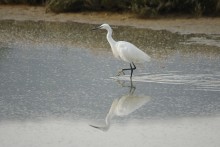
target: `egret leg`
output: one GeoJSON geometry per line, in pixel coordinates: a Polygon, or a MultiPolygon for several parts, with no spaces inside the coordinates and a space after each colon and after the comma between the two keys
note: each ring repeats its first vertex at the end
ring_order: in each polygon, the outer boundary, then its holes
{"type": "Polygon", "coordinates": [[[136,68],[135,64],[132,62],[132,64],[130,63],[130,67],[131,71],[130,79],[132,80],[133,70],[137,69],[136,68]],[[132,65],[133,64],[134,67],[132,67],[132,65]]]}
{"type": "Polygon", "coordinates": [[[131,63],[130,65],[131,72],[130,79],[132,80],[133,69],[131,63]]]}
{"type": "Polygon", "coordinates": [[[133,71],[134,69],[135,71],[136,67],[134,63],[132,63],[134,62],[130,63],[130,68],[122,69],[123,70],[119,71],[118,76],[122,74],[121,73],[124,75],[125,75],[124,71],[126,70],[130,70],[131,72],[130,79],[132,79],[133,71]],[[133,68],[132,66],[133,64],[133,68]]]}
{"type": "Polygon", "coordinates": [[[131,70],[131,68],[126,68],[128,69],[122,69],[122,70],[118,72],[118,76],[122,74],[125,75],[124,71],[127,70],[131,70]]]}

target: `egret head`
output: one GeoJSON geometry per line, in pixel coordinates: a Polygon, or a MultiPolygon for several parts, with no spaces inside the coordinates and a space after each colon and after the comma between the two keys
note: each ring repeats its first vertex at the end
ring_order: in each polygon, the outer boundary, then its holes
{"type": "Polygon", "coordinates": [[[106,29],[107,30],[112,28],[107,24],[103,24],[99,26],[91,30],[103,29],[106,29]]]}
{"type": "Polygon", "coordinates": [[[102,24],[100,27],[99,25],[100,29],[106,29],[106,30],[110,28],[111,27],[107,24],[102,24]]]}

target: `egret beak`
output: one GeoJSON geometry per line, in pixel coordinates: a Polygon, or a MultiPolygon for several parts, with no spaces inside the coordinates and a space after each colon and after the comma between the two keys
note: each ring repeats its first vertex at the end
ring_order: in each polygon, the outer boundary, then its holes
{"type": "Polygon", "coordinates": [[[99,26],[97,27],[92,29],[92,30],[96,30],[102,28],[99,26]]]}

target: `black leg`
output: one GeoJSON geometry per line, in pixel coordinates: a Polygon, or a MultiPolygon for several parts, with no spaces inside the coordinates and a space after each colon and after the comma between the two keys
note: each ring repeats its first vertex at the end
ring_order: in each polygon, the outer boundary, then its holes
{"type": "Polygon", "coordinates": [[[121,70],[123,71],[128,70],[132,70],[131,64],[130,63],[130,68],[124,69],[121,70]]]}
{"type": "Polygon", "coordinates": [[[136,68],[135,64],[132,62],[133,66],[134,66],[133,70],[137,69],[136,68]]]}
{"type": "Polygon", "coordinates": [[[132,81],[133,70],[137,69],[136,68],[135,64],[132,62],[132,63],[134,67],[133,68],[130,62],[131,75],[130,78],[132,81]]]}
{"type": "Polygon", "coordinates": [[[130,68],[122,69],[118,74],[119,76],[122,72],[124,74],[125,69],[126,70],[130,70],[131,72],[130,79],[132,79],[133,71],[134,69],[135,71],[136,67],[134,63],[132,63],[134,62],[130,63],[130,68]],[[133,64],[134,67],[132,67],[133,64]]]}
{"type": "Polygon", "coordinates": [[[122,69],[123,70],[119,71],[118,76],[121,75],[121,72],[124,76],[125,75],[124,71],[127,70],[132,70],[131,65],[130,63],[130,68],[122,69]]]}
{"type": "Polygon", "coordinates": [[[131,72],[130,79],[132,80],[133,69],[131,63],[130,65],[131,72]]]}

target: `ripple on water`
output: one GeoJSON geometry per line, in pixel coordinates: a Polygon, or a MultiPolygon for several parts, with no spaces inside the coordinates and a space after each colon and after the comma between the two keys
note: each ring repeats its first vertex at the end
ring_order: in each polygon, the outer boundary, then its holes
{"type": "MultiPolygon", "coordinates": [[[[155,83],[166,84],[176,84],[176,85],[180,84],[184,84],[188,86],[192,90],[197,90],[216,91],[220,91],[220,72],[218,72],[211,74],[204,74],[200,73],[196,74],[186,74],[179,72],[172,72],[168,73],[157,73],[155,74],[145,73],[138,75],[134,76],[132,80],[134,81],[141,82],[155,83]]],[[[130,80],[130,77],[127,75],[123,76],[117,77],[112,77],[112,79],[123,80],[130,80]]]]}

